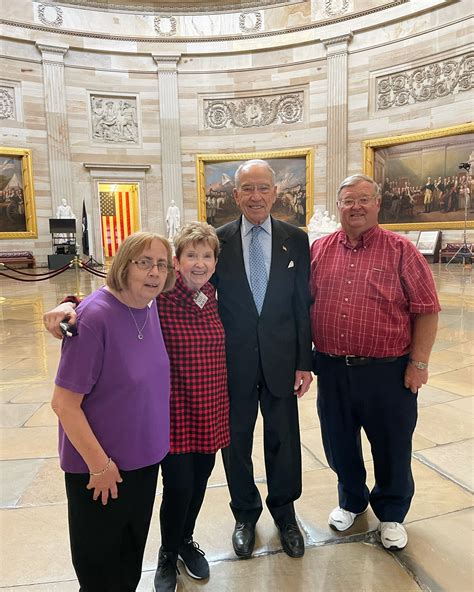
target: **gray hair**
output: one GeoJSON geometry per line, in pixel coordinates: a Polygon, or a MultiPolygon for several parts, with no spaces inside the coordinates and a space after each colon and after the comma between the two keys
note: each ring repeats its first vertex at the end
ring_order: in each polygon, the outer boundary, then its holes
{"type": "Polygon", "coordinates": [[[238,188],[240,185],[240,177],[242,173],[249,168],[255,166],[261,166],[265,168],[271,175],[272,183],[273,187],[276,183],[276,174],[267,161],[259,159],[251,159],[241,164],[237,169],[235,173],[234,180],[235,187],[238,188]]]}
{"type": "Polygon", "coordinates": [[[373,194],[376,198],[380,199],[380,190],[379,186],[372,177],[359,173],[361,174],[357,174],[351,175],[344,179],[339,186],[337,193],[337,200],[339,200],[340,194],[342,190],[347,187],[351,187],[357,185],[362,182],[366,182],[370,183],[373,187],[373,194]]]}

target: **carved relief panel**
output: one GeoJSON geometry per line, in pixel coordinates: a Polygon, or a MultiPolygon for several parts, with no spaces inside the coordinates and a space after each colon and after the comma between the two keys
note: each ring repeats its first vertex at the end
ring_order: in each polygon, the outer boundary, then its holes
{"type": "Polygon", "coordinates": [[[100,93],[96,93],[90,92],[89,97],[90,120],[91,126],[91,141],[97,143],[127,145],[136,145],[140,144],[140,139],[139,118],[138,114],[139,106],[137,96],[116,94],[112,95],[100,93]]]}
{"type": "Polygon", "coordinates": [[[392,73],[388,75],[377,76],[375,80],[375,107],[377,111],[390,109],[396,107],[435,100],[445,96],[471,90],[474,86],[474,52],[469,52],[460,56],[448,58],[432,63],[392,73]]]}
{"type": "Polygon", "coordinates": [[[299,90],[295,92],[255,96],[216,98],[203,98],[203,127],[209,129],[264,127],[280,123],[291,124],[303,121],[304,111],[304,90],[299,90]]]}
{"type": "Polygon", "coordinates": [[[19,82],[0,80],[0,120],[22,121],[21,96],[21,86],[19,82]]]}

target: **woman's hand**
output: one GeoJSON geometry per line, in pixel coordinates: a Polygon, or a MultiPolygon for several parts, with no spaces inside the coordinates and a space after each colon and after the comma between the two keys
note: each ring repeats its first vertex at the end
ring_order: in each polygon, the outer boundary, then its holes
{"type": "Polygon", "coordinates": [[[105,506],[108,502],[109,496],[113,499],[118,499],[118,488],[117,484],[123,481],[120,475],[119,469],[113,460],[111,460],[107,470],[101,475],[95,476],[91,475],[88,485],[86,486],[89,490],[94,489],[93,498],[95,502],[100,496],[103,505],[105,506]]]}
{"type": "Polygon", "coordinates": [[[43,322],[46,329],[49,332],[55,337],[62,340],[63,335],[59,327],[59,323],[65,319],[72,325],[76,324],[77,316],[74,304],[67,302],[59,305],[50,311],[44,314],[43,318],[43,322]]]}

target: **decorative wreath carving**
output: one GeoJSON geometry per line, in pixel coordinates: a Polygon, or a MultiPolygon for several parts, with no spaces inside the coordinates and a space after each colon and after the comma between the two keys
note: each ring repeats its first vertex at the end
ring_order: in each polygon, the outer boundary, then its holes
{"type": "Polygon", "coordinates": [[[61,27],[63,23],[63,12],[61,7],[48,4],[38,4],[38,16],[41,22],[46,25],[52,26],[61,27]],[[56,16],[54,20],[51,20],[46,17],[45,12],[47,8],[54,9],[56,16]]]}
{"type": "Polygon", "coordinates": [[[177,31],[177,19],[173,16],[159,16],[154,18],[154,27],[156,32],[161,36],[166,37],[170,37],[175,35],[177,31]],[[170,31],[163,31],[162,26],[162,22],[166,22],[164,21],[168,21],[170,26],[170,31]]]}
{"type": "Polygon", "coordinates": [[[262,30],[263,21],[261,12],[257,11],[245,11],[239,15],[239,28],[242,33],[255,33],[262,30]],[[249,15],[255,15],[255,23],[250,27],[246,25],[246,20],[249,15]]]}

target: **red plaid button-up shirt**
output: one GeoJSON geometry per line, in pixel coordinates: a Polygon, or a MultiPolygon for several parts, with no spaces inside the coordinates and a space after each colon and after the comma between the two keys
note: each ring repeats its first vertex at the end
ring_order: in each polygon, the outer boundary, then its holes
{"type": "Polygon", "coordinates": [[[412,323],[415,314],[437,313],[440,308],[432,275],[427,263],[411,242],[397,234],[375,226],[363,234],[355,247],[351,245],[344,231],[339,231],[315,241],[311,247],[311,291],[314,301],[311,311],[311,318],[313,341],[318,352],[339,355],[354,355],[372,357],[385,357],[400,356],[410,351],[412,323]]]}
{"type": "Polygon", "coordinates": [[[193,294],[184,284],[179,273],[173,291],[161,294],[158,298],[158,306],[162,331],[171,366],[170,429],[170,452],[174,454],[181,453],[213,453],[230,443],[229,420],[229,401],[228,396],[224,330],[218,313],[214,287],[208,283],[200,290],[209,298],[202,309],[193,301],[193,294]]]}

